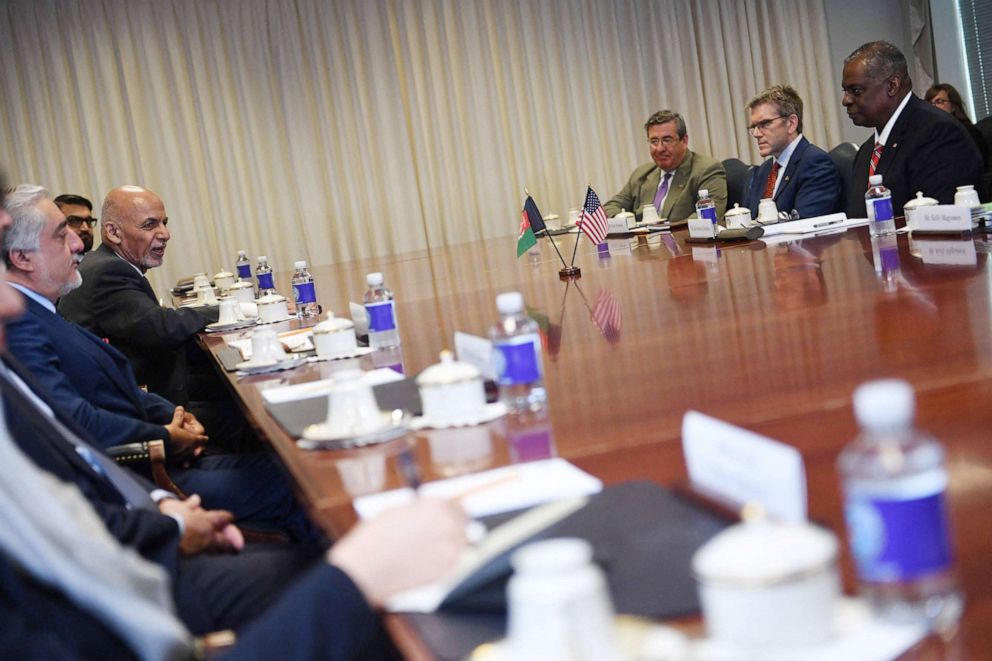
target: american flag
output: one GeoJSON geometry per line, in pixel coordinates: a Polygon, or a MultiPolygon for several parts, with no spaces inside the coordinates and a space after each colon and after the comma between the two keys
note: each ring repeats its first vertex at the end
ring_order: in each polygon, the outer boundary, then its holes
{"type": "Polygon", "coordinates": [[[607,217],[598,197],[590,185],[587,189],[584,207],[578,223],[579,227],[589,238],[592,243],[597,245],[603,242],[606,238],[608,226],[607,217]]]}
{"type": "Polygon", "coordinates": [[[592,313],[593,321],[599,328],[608,342],[612,344],[619,341],[622,323],[622,307],[611,292],[604,289],[599,292],[592,313]]]}

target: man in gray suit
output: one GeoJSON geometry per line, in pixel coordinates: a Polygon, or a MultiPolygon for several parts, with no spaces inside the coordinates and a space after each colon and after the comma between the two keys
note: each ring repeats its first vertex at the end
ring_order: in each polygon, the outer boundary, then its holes
{"type": "Polygon", "coordinates": [[[718,217],[722,218],[726,209],[727,194],[726,173],[722,164],[711,157],[688,150],[688,136],[684,120],[679,114],[669,110],[663,110],[652,114],[645,125],[652,162],[637,167],[622,190],[604,205],[605,212],[611,217],[622,211],[632,211],[639,221],[644,205],[654,204],[660,216],[674,222],[694,216],[698,190],[706,189],[716,205],[718,217]]]}

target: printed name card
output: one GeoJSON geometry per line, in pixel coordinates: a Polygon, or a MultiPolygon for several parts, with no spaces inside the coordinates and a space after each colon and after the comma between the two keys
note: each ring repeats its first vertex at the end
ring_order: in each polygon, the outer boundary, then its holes
{"type": "Polygon", "coordinates": [[[607,230],[609,234],[626,233],[628,230],[626,218],[623,213],[608,219],[608,226],[607,230]]]}
{"type": "Polygon", "coordinates": [[[455,353],[459,361],[467,363],[479,369],[483,378],[492,380],[496,378],[492,360],[492,343],[487,339],[459,331],[455,331],[454,336],[455,353]]]}
{"type": "Polygon", "coordinates": [[[769,517],[788,522],[801,522],[807,519],[807,489],[804,467],[800,453],[793,447],[695,411],[688,411],[684,417],[682,431],[683,448],[689,476],[693,486],[700,490],[741,506],[749,502],[760,502],[769,517]]]}
{"type": "Polygon", "coordinates": [[[716,234],[717,228],[709,219],[690,218],[688,221],[688,229],[691,238],[701,239],[714,238],[716,234]]]}
{"type": "Polygon", "coordinates": [[[947,205],[937,205],[935,206],[923,207],[913,212],[913,230],[924,231],[949,232],[968,231],[972,229],[971,211],[967,206],[947,205]]]}
{"type": "Polygon", "coordinates": [[[961,265],[972,266],[977,265],[977,255],[975,245],[972,240],[957,241],[953,240],[940,240],[928,239],[912,241],[912,246],[918,251],[923,262],[927,264],[942,265],[961,265]]]}

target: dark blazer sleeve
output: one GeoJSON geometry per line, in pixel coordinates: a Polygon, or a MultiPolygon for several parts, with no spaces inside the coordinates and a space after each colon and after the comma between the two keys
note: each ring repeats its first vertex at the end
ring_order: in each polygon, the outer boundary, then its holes
{"type": "Polygon", "coordinates": [[[791,208],[798,211],[801,218],[809,218],[832,213],[838,210],[841,205],[841,187],[840,174],[829,155],[810,144],[803,154],[800,166],[797,170],[795,178],[796,194],[791,208]]]}
{"type": "Polygon", "coordinates": [[[164,439],[168,447],[169,434],[164,426],[94,406],[83,396],[66,376],[57,352],[52,345],[49,335],[33,315],[29,313],[7,326],[8,349],[32,374],[37,382],[50,393],[57,404],[71,418],[87,431],[101,448],[138,441],[164,439]]]}
{"type": "Polygon", "coordinates": [[[252,660],[265,661],[276,655],[285,660],[302,661],[368,659],[381,658],[382,651],[379,647],[383,633],[378,619],[366,602],[362,594],[343,571],[321,562],[302,576],[282,594],[278,602],[267,612],[239,634],[236,646],[226,655],[220,658],[227,660],[252,660]],[[286,634],[293,631],[292,645],[286,646],[286,634]]]}
{"type": "Polygon", "coordinates": [[[150,349],[176,348],[181,346],[205,327],[208,319],[191,309],[174,310],[160,306],[148,292],[148,283],[134,269],[131,265],[121,260],[109,261],[98,273],[93,292],[100,292],[91,302],[94,316],[100,320],[100,325],[110,338],[126,338],[128,343],[136,347],[146,347],[150,349]]]}

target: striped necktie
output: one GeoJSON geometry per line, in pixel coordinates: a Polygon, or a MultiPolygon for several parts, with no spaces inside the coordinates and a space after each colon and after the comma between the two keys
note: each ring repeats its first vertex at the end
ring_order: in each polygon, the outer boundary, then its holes
{"type": "Polygon", "coordinates": [[[668,193],[670,180],[672,176],[672,173],[665,173],[654,198],[654,204],[655,208],[660,214],[664,200],[668,193]]]}
{"type": "Polygon", "coordinates": [[[875,174],[880,157],[882,153],[883,147],[883,143],[876,143],[871,156],[869,168],[869,177],[875,174]]]}

